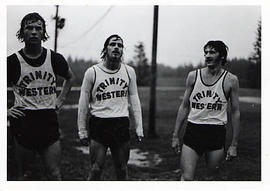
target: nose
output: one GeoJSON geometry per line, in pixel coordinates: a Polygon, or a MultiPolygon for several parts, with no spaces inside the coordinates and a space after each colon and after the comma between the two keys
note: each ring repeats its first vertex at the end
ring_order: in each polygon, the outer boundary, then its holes
{"type": "Polygon", "coordinates": [[[32,33],[32,34],[36,34],[37,32],[36,28],[34,27],[33,26],[32,33]]]}
{"type": "Polygon", "coordinates": [[[119,51],[119,47],[116,45],[114,48],[115,51],[119,51]]]}
{"type": "Polygon", "coordinates": [[[205,57],[210,57],[210,53],[209,52],[205,52],[205,57]]]}

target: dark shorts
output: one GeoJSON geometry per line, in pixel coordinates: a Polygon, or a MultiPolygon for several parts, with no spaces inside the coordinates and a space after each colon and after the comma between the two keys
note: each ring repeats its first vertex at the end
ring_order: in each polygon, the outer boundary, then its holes
{"type": "Polygon", "coordinates": [[[90,136],[89,134],[90,139],[94,140],[100,143],[105,146],[110,147],[118,147],[127,142],[130,140],[129,125],[129,119],[128,117],[108,118],[101,118],[92,116],[89,121],[89,130],[90,136]]]}
{"type": "Polygon", "coordinates": [[[201,156],[203,153],[207,152],[221,149],[225,147],[226,129],[224,125],[218,125],[200,124],[196,124],[189,122],[188,122],[186,130],[184,137],[184,144],[196,151],[197,154],[201,156]]]}
{"type": "Polygon", "coordinates": [[[25,117],[21,117],[18,119],[13,118],[10,120],[10,124],[12,135],[16,138],[17,143],[29,149],[38,150],[44,149],[48,147],[54,143],[58,140],[60,135],[59,132],[59,126],[56,112],[52,108],[48,110],[36,110],[38,111],[30,110],[24,110],[25,117]]]}

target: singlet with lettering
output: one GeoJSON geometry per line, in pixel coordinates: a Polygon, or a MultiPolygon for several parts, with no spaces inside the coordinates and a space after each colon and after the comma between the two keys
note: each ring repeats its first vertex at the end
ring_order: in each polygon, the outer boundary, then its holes
{"type": "Polygon", "coordinates": [[[51,51],[47,49],[46,59],[42,65],[36,67],[31,65],[27,63],[21,55],[17,51],[16,55],[18,59],[20,64],[21,72],[19,79],[16,84],[13,85],[13,90],[15,97],[15,106],[21,106],[25,109],[33,110],[48,109],[55,109],[56,101],[56,77],[53,71],[51,60],[51,51]]]}
{"type": "Polygon", "coordinates": [[[224,81],[228,71],[224,71],[218,79],[213,84],[209,85],[205,84],[202,79],[201,70],[196,70],[196,80],[191,94],[189,99],[190,103],[190,112],[188,116],[188,121],[197,124],[204,124],[225,125],[227,122],[227,107],[228,101],[225,95],[224,88],[224,81]]]}
{"type": "Polygon", "coordinates": [[[130,78],[128,71],[128,65],[122,63],[119,69],[115,72],[108,72],[101,68],[101,64],[94,65],[93,68],[95,72],[95,81],[91,92],[90,111],[91,115],[98,117],[104,118],[125,117],[129,116],[128,107],[128,92],[129,88],[130,78]]]}

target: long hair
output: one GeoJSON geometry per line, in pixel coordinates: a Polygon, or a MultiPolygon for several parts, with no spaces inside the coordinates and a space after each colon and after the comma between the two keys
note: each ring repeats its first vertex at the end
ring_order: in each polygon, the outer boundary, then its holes
{"type": "Polygon", "coordinates": [[[25,16],[24,17],[21,22],[20,24],[20,28],[17,32],[16,35],[18,39],[20,42],[24,42],[24,28],[27,21],[36,21],[40,20],[42,23],[43,28],[44,32],[42,37],[42,41],[46,41],[49,37],[46,31],[46,26],[45,21],[38,13],[34,12],[32,13],[30,13],[25,16]]]}
{"type": "Polygon", "coordinates": [[[104,44],[104,46],[101,52],[101,59],[104,60],[106,58],[107,54],[107,46],[109,45],[109,41],[113,38],[116,38],[117,40],[120,39],[123,43],[123,39],[119,36],[120,35],[114,34],[110,36],[106,39],[106,40],[104,44]]]}
{"type": "Polygon", "coordinates": [[[222,66],[224,66],[227,60],[228,48],[226,44],[222,41],[218,40],[210,40],[212,41],[208,41],[204,46],[204,50],[207,48],[205,47],[210,47],[215,49],[218,53],[219,52],[222,62],[222,66]]]}

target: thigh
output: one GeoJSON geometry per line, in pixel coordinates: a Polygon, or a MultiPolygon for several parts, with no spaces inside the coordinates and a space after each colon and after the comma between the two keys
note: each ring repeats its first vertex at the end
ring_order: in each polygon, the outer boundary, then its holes
{"type": "Polygon", "coordinates": [[[180,162],[181,168],[184,174],[188,176],[193,178],[195,171],[197,163],[200,157],[196,152],[196,151],[191,148],[188,146],[184,144],[183,143],[182,149],[180,162]]]}
{"type": "Polygon", "coordinates": [[[129,142],[130,141],[126,142],[117,147],[114,147],[110,148],[111,150],[113,160],[116,167],[118,167],[125,166],[127,163],[129,159],[130,151],[130,144],[129,142]]]}
{"type": "Polygon", "coordinates": [[[108,147],[94,140],[91,140],[90,143],[89,152],[90,150],[90,157],[91,165],[93,165],[95,163],[99,165],[99,167],[103,167],[105,160],[106,154],[108,147]]]}
{"type": "Polygon", "coordinates": [[[40,152],[42,153],[40,153],[45,163],[45,166],[50,169],[60,168],[59,167],[61,155],[61,150],[60,141],[57,141],[45,149],[40,152]]]}
{"type": "Polygon", "coordinates": [[[15,147],[15,155],[18,166],[19,164],[19,169],[24,170],[33,164],[35,157],[35,151],[27,148],[17,142],[16,138],[14,139],[15,147]]]}
{"type": "Polygon", "coordinates": [[[210,151],[206,153],[205,154],[207,166],[208,169],[213,169],[217,168],[220,164],[224,157],[224,148],[221,149],[212,151],[210,151]]]}

